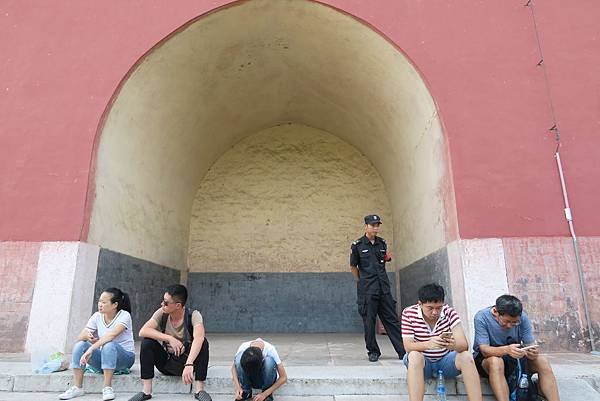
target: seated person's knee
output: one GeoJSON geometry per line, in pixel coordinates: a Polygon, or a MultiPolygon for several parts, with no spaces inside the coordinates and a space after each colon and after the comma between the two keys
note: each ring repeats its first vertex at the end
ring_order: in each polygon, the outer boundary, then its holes
{"type": "Polygon", "coordinates": [[[486,364],[483,366],[487,365],[487,369],[489,374],[498,373],[504,375],[504,360],[501,358],[492,356],[485,359],[486,364]]]}
{"type": "Polygon", "coordinates": [[[149,338],[143,338],[140,347],[140,352],[150,349],[156,345],[154,344],[158,342],[157,341],[149,338]]]}
{"type": "Polygon", "coordinates": [[[268,371],[274,369],[276,369],[276,363],[274,359],[272,357],[268,356],[264,358],[263,363],[263,370],[268,371]]]}
{"type": "Polygon", "coordinates": [[[456,357],[456,361],[460,363],[461,365],[465,364],[474,363],[473,357],[471,353],[468,351],[463,351],[458,353],[456,357]]]}
{"type": "Polygon", "coordinates": [[[425,360],[422,352],[416,351],[410,351],[408,355],[408,365],[411,366],[416,366],[420,367],[424,366],[425,360]]]}
{"type": "Polygon", "coordinates": [[[534,360],[536,361],[530,361],[530,363],[537,372],[537,373],[542,374],[546,374],[552,372],[552,369],[548,360],[548,359],[543,356],[539,356],[534,360]]]}
{"type": "Polygon", "coordinates": [[[111,341],[104,344],[101,349],[101,351],[104,355],[104,353],[116,351],[117,347],[115,343],[111,341]]]}
{"type": "Polygon", "coordinates": [[[90,346],[91,344],[86,341],[78,341],[74,344],[73,349],[74,354],[77,350],[79,350],[84,349],[90,346]]]}

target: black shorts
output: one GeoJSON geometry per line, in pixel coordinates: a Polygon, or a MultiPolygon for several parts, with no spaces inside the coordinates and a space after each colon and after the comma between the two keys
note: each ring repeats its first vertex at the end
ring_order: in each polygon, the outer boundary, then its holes
{"type": "MultiPolygon", "coordinates": [[[[481,353],[478,353],[474,360],[477,370],[480,376],[484,378],[490,378],[482,365],[484,359],[485,359],[481,353]]],[[[507,378],[510,372],[511,360],[514,365],[514,359],[507,355],[502,357],[504,364],[504,376],[507,378]]]]}
{"type": "Polygon", "coordinates": [[[480,376],[484,378],[488,378],[488,374],[487,373],[484,369],[482,365],[483,360],[485,359],[481,353],[478,353],[474,359],[475,364],[478,372],[480,376]]]}

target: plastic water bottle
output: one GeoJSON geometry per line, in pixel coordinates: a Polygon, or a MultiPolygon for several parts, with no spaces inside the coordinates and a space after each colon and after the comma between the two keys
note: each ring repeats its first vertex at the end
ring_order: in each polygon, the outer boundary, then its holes
{"type": "Polygon", "coordinates": [[[517,399],[519,400],[528,398],[527,397],[529,386],[528,375],[523,373],[520,378],[519,380],[517,392],[517,399]]]}
{"type": "Polygon", "coordinates": [[[446,392],[445,383],[442,370],[438,370],[437,389],[437,400],[440,401],[446,401],[446,392]]]}

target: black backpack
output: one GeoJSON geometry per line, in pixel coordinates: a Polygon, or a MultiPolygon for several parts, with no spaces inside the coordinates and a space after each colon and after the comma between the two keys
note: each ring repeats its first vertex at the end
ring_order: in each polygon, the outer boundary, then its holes
{"type": "Polygon", "coordinates": [[[505,375],[509,390],[509,397],[510,401],[546,401],[539,391],[538,386],[536,381],[533,381],[529,370],[526,358],[516,359],[509,356],[504,356],[505,375]],[[523,374],[527,375],[528,386],[526,392],[519,391],[519,383],[523,374]]]}

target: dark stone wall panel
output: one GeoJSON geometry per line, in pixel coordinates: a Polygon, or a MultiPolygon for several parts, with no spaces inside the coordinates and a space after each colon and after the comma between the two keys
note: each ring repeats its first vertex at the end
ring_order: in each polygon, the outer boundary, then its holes
{"type": "Polygon", "coordinates": [[[132,305],[132,316],[134,331],[136,338],[140,328],[150,317],[153,312],[159,308],[166,286],[180,282],[180,271],[106,249],[100,249],[94,299],[94,311],[98,310],[96,303],[102,290],[111,287],[116,287],[129,294],[132,305]]]}
{"type": "Polygon", "coordinates": [[[402,309],[407,307],[416,303],[418,299],[418,289],[425,284],[436,283],[444,287],[446,295],[446,303],[452,305],[452,295],[449,268],[448,255],[445,247],[424,257],[404,268],[399,270],[400,288],[400,301],[402,309]]]}
{"type": "MultiPolygon", "coordinates": [[[[355,281],[349,272],[342,273],[190,273],[188,279],[188,288],[190,292],[190,304],[202,312],[207,332],[295,332],[299,333],[320,332],[362,332],[362,321],[357,311],[355,281]]],[[[390,281],[394,281],[394,275],[390,272],[390,281]]]]}

